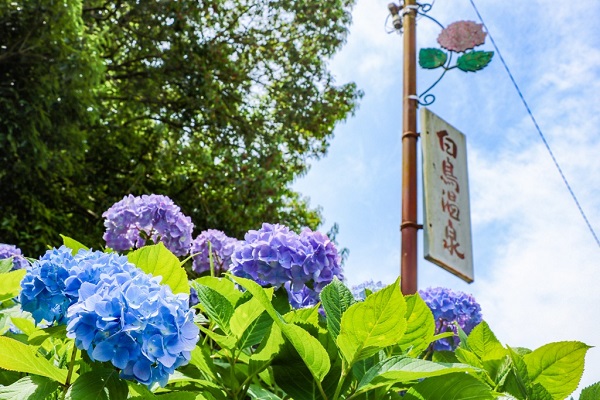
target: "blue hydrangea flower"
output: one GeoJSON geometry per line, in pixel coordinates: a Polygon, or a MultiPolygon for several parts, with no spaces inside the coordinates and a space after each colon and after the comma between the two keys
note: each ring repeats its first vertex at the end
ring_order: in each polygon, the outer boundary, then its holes
{"type": "Polygon", "coordinates": [[[127,271],[131,274],[142,273],[134,265],[128,262],[126,257],[113,253],[106,253],[88,250],[81,250],[73,257],[71,249],[63,246],[48,251],[31,266],[27,268],[27,272],[21,283],[22,288],[19,299],[23,310],[30,312],[38,325],[44,320],[49,325],[66,323],[66,314],[68,307],[77,301],[79,296],[78,291],[83,282],[98,282],[102,274],[112,274],[123,271],[127,271]]]}
{"type": "Polygon", "coordinates": [[[436,323],[436,334],[451,331],[455,333],[454,337],[447,338],[436,341],[433,345],[434,351],[453,350],[458,346],[460,341],[458,337],[455,321],[468,335],[474,327],[482,321],[481,308],[472,295],[463,293],[459,291],[455,292],[447,288],[437,287],[424,290],[420,290],[419,293],[431,310],[434,316],[436,323]]]}
{"type": "Polygon", "coordinates": [[[357,285],[351,287],[350,289],[355,299],[360,301],[365,300],[366,296],[366,291],[367,289],[374,293],[382,289],[386,286],[381,281],[375,282],[373,280],[369,280],[357,285]]]}
{"type": "Polygon", "coordinates": [[[13,245],[5,244],[0,244],[0,260],[10,258],[12,257],[13,266],[12,269],[14,270],[19,269],[23,269],[29,266],[28,262],[23,256],[20,249],[13,245]]]}
{"type": "Polygon", "coordinates": [[[212,250],[212,256],[215,272],[215,276],[219,276],[223,272],[228,270],[231,262],[231,257],[239,240],[228,237],[222,231],[211,229],[202,232],[192,243],[190,252],[193,256],[193,261],[192,270],[198,273],[202,273],[210,270],[210,262],[209,243],[212,250]]]}
{"type": "Polygon", "coordinates": [[[158,195],[144,195],[140,197],[129,195],[113,205],[101,215],[105,218],[106,231],[103,237],[109,247],[118,251],[123,251],[144,246],[148,240],[154,243],[163,242],[165,246],[177,256],[186,256],[189,252],[192,240],[192,232],[194,227],[190,217],[185,216],[169,197],[158,195]]]}
{"type": "Polygon", "coordinates": [[[193,323],[194,313],[189,307],[187,294],[174,295],[168,285],[160,285],[160,279],[144,273],[121,272],[114,274],[102,274],[98,283],[83,282],[79,290],[79,300],[68,309],[67,336],[74,339],[77,347],[86,351],[91,359],[103,362],[109,362],[121,371],[120,376],[125,379],[135,380],[148,386],[158,383],[164,387],[167,383],[169,375],[177,368],[188,363],[199,336],[199,328],[193,323]]]}
{"type": "Polygon", "coordinates": [[[77,263],[71,253],[71,249],[63,246],[48,251],[30,267],[27,268],[27,272],[21,283],[21,291],[19,299],[23,310],[31,313],[37,324],[44,320],[50,324],[65,324],[66,309],[77,299],[72,296],[67,295],[65,291],[66,287],[65,282],[69,276],[69,272],[77,263]]]}
{"type": "Polygon", "coordinates": [[[231,272],[235,275],[252,279],[264,286],[286,287],[290,301],[295,307],[312,305],[318,303],[318,295],[323,288],[332,281],[334,276],[343,279],[340,258],[334,245],[326,235],[306,229],[299,235],[291,231],[283,225],[264,223],[259,231],[251,230],[245,236],[245,241],[237,246],[231,258],[231,272]]]}

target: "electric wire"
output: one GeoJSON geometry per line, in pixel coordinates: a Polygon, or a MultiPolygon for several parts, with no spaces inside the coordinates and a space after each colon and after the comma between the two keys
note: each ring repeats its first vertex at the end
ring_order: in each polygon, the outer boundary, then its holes
{"type": "Polygon", "coordinates": [[[598,238],[577,198],[559,164],[532,112],[502,55],[499,49],[482,17],[473,0],[469,0],[480,21],[484,26],[492,44],[496,51],[504,67],[531,119],[539,135],[560,175],[576,205],[587,226],[595,240],[597,245],[600,247],[600,241],[598,238]]]}

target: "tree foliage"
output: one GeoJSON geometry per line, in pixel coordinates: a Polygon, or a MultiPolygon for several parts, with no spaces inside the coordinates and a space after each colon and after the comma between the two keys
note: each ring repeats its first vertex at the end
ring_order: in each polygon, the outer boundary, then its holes
{"type": "Polygon", "coordinates": [[[195,223],[198,230],[216,228],[238,237],[264,221],[285,223],[293,229],[318,226],[321,214],[289,186],[294,179],[306,172],[309,160],[324,155],[335,125],[353,112],[360,93],[353,84],[336,85],[326,62],[341,46],[347,34],[353,0],[212,0],[208,1],[66,0],[18,0],[1,6],[2,37],[10,40],[0,55],[1,83],[0,100],[8,112],[0,118],[0,143],[11,150],[0,156],[0,183],[3,193],[0,201],[2,240],[30,250],[58,240],[58,232],[77,232],[71,235],[96,247],[102,227],[101,213],[126,194],[160,193],[170,196],[195,223]]]}

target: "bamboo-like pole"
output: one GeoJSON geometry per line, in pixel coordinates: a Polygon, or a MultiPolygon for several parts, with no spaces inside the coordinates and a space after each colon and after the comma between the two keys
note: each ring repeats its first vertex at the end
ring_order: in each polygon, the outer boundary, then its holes
{"type": "Polygon", "coordinates": [[[403,86],[402,109],[402,210],[401,237],[401,289],[404,295],[417,293],[417,234],[419,227],[417,223],[417,141],[418,137],[417,126],[416,73],[416,0],[404,0],[403,15],[403,86]]]}

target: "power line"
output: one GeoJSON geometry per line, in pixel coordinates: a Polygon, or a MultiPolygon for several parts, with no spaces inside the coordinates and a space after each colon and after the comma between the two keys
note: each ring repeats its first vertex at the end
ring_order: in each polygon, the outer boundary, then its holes
{"type": "Polygon", "coordinates": [[[480,21],[484,26],[491,41],[505,69],[517,92],[531,119],[541,139],[549,153],[561,177],[573,199],[588,228],[593,236],[598,246],[600,247],[600,242],[590,223],[577,198],[553,153],[545,137],[534,116],[513,76],[493,38],[489,29],[483,20],[483,19],[473,0],[469,0],[475,11],[480,21]]]}

